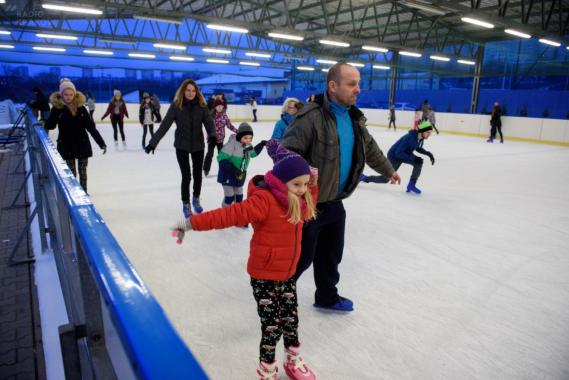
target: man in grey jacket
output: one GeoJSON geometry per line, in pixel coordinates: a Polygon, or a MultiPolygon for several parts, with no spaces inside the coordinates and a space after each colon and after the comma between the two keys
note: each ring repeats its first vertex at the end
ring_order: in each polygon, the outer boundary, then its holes
{"type": "Polygon", "coordinates": [[[389,178],[392,183],[400,183],[400,178],[367,130],[365,116],[355,105],[359,90],[360,74],[356,68],[346,63],[338,63],[330,68],[327,77],[327,86],[325,94],[317,95],[315,101],[307,104],[299,111],[282,138],[281,144],[303,156],[310,164],[318,169],[319,194],[317,208],[317,219],[304,224],[303,230],[302,249],[295,277],[298,278],[313,262],[316,289],[314,306],[322,308],[344,311],[353,311],[353,301],[339,295],[336,287],[340,277],[338,268],[343,255],[346,213],[341,200],[350,196],[357,186],[366,163],[377,172],[389,178]]]}

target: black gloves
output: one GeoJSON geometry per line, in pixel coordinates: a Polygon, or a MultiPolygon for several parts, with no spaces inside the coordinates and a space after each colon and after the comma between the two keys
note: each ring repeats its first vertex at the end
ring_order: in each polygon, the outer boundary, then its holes
{"type": "Polygon", "coordinates": [[[208,136],[207,141],[208,144],[216,144],[217,142],[217,137],[215,136],[208,136]]]}
{"type": "Polygon", "coordinates": [[[257,155],[259,155],[267,143],[267,140],[261,140],[254,148],[255,151],[257,155]]]}
{"type": "Polygon", "coordinates": [[[148,145],[145,147],[145,151],[148,155],[149,154],[152,152],[153,155],[156,147],[154,146],[148,145]]]}
{"type": "Polygon", "coordinates": [[[429,152],[428,151],[427,155],[430,159],[432,165],[436,164],[435,163],[435,159],[433,154],[429,152]]]}
{"type": "Polygon", "coordinates": [[[421,165],[423,164],[423,158],[419,157],[420,156],[415,156],[415,159],[414,160],[416,164],[421,165]]]}
{"type": "Polygon", "coordinates": [[[106,154],[107,148],[108,147],[104,146],[101,148],[103,152],[102,153],[103,155],[106,154]]]}

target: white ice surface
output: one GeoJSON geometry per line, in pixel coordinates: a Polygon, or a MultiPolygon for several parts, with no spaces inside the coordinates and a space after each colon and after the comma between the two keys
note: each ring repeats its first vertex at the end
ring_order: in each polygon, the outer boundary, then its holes
{"type": "MultiPolygon", "coordinates": [[[[404,192],[411,170],[405,164],[399,171],[404,181],[401,186],[364,184],[344,203],[347,210],[346,246],[341,269],[340,293],[354,300],[355,311],[348,314],[326,314],[312,308],[314,288],[311,269],[299,281],[300,334],[305,359],[321,379],[569,379],[569,195],[568,148],[515,142],[488,144],[477,138],[441,135],[430,138],[424,146],[435,154],[437,163],[425,166],[418,185],[425,193],[414,197],[404,192]]],[[[181,217],[180,176],[173,146],[174,126],[153,155],[146,155],[140,147],[141,126],[134,124],[125,125],[128,149],[114,150],[110,124],[98,125],[110,149],[104,157],[93,143],[95,155],[89,162],[89,193],[134,266],[155,295],[182,336],[212,379],[252,379],[257,362],[260,327],[246,269],[250,231],[238,228],[190,234],[182,246],[176,246],[167,229],[181,217]]],[[[223,190],[212,174],[202,183],[202,203],[206,210],[220,206],[223,190]]],[[[378,127],[370,130],[384,151],[406,131],[391,132],[378,127]]],[[[248,174],[263,173],[272,166],[266,153],[252,161],[248,174]]],[[[255,123],[255,142],[271,135],[272,123],[255,123]]],[[[277,359],[282,362],[282,345],[277,352],[277,359]]],[[[215,162],[211,174],[218,172],[215,162]]]]}

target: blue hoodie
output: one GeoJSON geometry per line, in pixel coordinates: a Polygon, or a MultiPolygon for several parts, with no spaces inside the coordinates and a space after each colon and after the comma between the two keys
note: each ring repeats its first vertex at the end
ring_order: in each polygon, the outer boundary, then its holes
{"type": "Polygon", "coordinates": [[[287,114],[283,114],[282,116],[281,114],[281,119],[276,122],[271,139],[274,139],[280,142],[281,139],[293,118],[291,115],[287,114]]]}
{"type": "Polygon", "coordinates": [[[422,148],[425,139],[419,139],[418,134],[420,133],[416,130],[410,130],[407,134],[402,137],[389,149],[388,154],[388,159],[392,162],[395,160],[402,162],[411,163],[415,162],[415,158],[416,156],[412,153],[415,151],[422,154],[428,155],[429,152],[422,148]]]}

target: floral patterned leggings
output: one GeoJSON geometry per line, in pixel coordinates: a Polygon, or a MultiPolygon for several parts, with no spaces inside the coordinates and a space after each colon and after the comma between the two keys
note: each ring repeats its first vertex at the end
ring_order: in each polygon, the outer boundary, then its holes
{"type": "Polygon", "coordinates": [[[275,359],[275,348],[282,334],[283,335],[285,347],[295,346],[299,345],[298,334],[298,305],[296,287],[296,281],[294,278],[284,281],[260,280],[251,278],[251,282],[254,297],[257,303],[257,308],[261,323],[262,338],[260,344],[260,360],[271,364],[275,359]]]}

